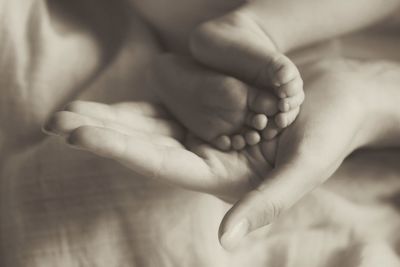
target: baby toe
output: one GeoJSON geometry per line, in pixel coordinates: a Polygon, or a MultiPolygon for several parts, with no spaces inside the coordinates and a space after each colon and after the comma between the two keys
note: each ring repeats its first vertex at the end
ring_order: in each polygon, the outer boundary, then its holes
{"type": "Polygon", "coordinates": [[[277,92],[278,90],[278,95],[283,96],[285,96],[280,98],[291,97],[292,97],[302,93],[303,91],[303,81],[300,75],[300,73],[298,76],[286,83],[276,88],[277,92]]]}
{"type": "Polygon", "coordinates": [[[232,142],[232,146],[234,150],[243,150],[241,149],[245,148],[246,144],[245,139],[242,135],[235,135],[234,137],[233,135],[232,142]]]}
{"type": "Polygon", "coordinates": [[[248,122],[248,126],[249,126],[257,130],[264,130],[268,123],[268,119],[266,115],[262,114],[255,114],[253,115],[249,115],[251,116],[248,122]]]}
{"type": "Polygon", "coordinates": [[[302,83],[300,72],[294,63],[288,58],[282,54],[272,60],[271,72],[272,80],[272,84],[276,87],[278,97],[283,98],[290,96],[294,93],[292,91],[294,88],[297,93],[297,87],[300,82],[296,80],[299,78],[302,83]],[[290,84],[294,81],[296,82],[295,86],[290,84]]]}
{"type": "Polygon", "coordinates": [[[260,142],[261,138],[260,134],[256,131],[252,130],[254,131],[250,131],[246,132],[245,136],[245,140],[248,145],[252,146],[258,144],[260,142]]]}
{"type": "Polygon", "coordinates": [[[275,121],[276,125],[280,128],[285,128],[289,126],[289,125],[293,123],[299,113],[300,109],[298,108],[300,107],[296,108],[287,112],[281,113],[275,116],[275,121]]]}
{"type": "Polygon", "coordinates": [[[231,138],[228,136],[226,135],[222,135],[218,137],[212,142],[214,146],[223,151],[229,151],[231,149],[232,143],[231,138]]]}
{"type": "Polygon", "coordinates": [[[287,112],[294,109],[298,107],[303,103],[304,99],[304,93],[302,90],[300,93],[295,95],[291,97],[285,98],[280,100],[278,106],[280,111],[283,112],[287,112]]]}
{"type": "Polygon", "coordinates": [[[282,54],[278,54],[271,62],[271,68],[273,77],[272,81],[275,86],[279,86],[283,84],[287,83],[292,80],[299,75],[299,71],[295,65],[289,58],[282,54]]]}

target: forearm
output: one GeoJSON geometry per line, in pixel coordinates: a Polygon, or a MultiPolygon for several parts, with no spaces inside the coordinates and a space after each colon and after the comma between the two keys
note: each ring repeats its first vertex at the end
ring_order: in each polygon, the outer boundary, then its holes
{"type": "Polygon", "coordinates": [[[306,45],[363,28],[379,21],[391,14],[400,6],[400,0],[354,0],[350,1],[346,0],[266,0],[262,1],[258,0],[259,1],[248,5],[249,12],[255,16],[268,35],[274,40],[278,48],[283,52],[287,52],[306,45]]]}
{"type": "Polygon", "coordinates": [[[380,63],[373,64],[377,66],[373,70],[375,75],[375,79],[367,79],[372,82],[372,86],[366,87],[366,92],[364,98],[366,105],[367,111],[370,115],[368,120],[366,120],[364,132],[364,146],[369,147],[381,148],[388,147],[395,147],[400,146],[400,63],[378,62],[380,63]]]}

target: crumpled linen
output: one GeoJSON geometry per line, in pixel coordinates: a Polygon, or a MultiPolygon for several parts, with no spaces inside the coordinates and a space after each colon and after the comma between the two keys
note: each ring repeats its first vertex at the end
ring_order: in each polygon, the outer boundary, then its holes
{"type": "MultiPolygon", "coordinates": [[[[307,196],[276,222],[266,238],[261,231],[249,237],[248,244],[234,252],[226,252],[218,245],[217,234],[218,225],[229,205],[211,196],[185,190],[157,181],[141,177],[113,162],[64,146],[57,138],[40,136],[38,128],[49,113],[72,99],[88,99],[96,101],[111,102],[133,99],[153,99],[149,93],[141,91],[141,70],[157,50],[149,34],[139,22],[132,22],[131,30],[115,61],[90,85],[77,96],[67,91],[77,85],[65,86],[66,79],[60,79],[56,85],[64,86],[65,93],[55,95],[53,86],[14,87],[13,82],[42,85],[57,78],[46,77],[54,72],[54,65],[42,63],[37,66],[17,61],[19,48],[25,45],[25,39],[17,39],[14,46],[7,45],[13,35],[3,29],[13,20],[4,20],[0,40],[0,86],[1,98],[0,131],[2,140],[0,201],[0,264],[6,267],[64,267],[87,266],[103,267],[190,266],[209,267],[242,266],[351,267],[400,266],[400,215],[400,151],[394,149],[377,151],[360,151],[350,157],[327,183],[307,196]],[[12,150],[4,144],[20,144],[22,138],[25,144],[12,150]],[[29,104],[40,95],[40,103],[29,104]],[[10,73],[20,78],[12,80],[10,73]],[[20,75],[30,73],[35,71],[36,75],[20,75]],[[39,115],[32,118],[32,112],[39,115]]],[[[387,40],[381,35],[366,37],[362,35],[335,42],[335,54],[331,49],[321,49],[320,56],[336,56],[340,54],[348,56],[399,59],[399,54],[391,54],[400,41],[392,36],[387,40]],[[376,52],[373,46],[366,45],[365,38],[373,38],[372,44],[380,43],[392,48],[376,52]]],[[[40,58],[44,55],[30,55],[31,50],[24,48],[28,58],[40,58]]],[[[90,43],[88,51],[98,51],[90,43]]],[[[5,1],[0,4],[2,13],[5,1]]]]}

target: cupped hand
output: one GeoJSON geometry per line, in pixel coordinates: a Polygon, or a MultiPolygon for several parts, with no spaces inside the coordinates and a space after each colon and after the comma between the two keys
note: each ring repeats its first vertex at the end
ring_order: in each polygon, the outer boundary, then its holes
{"type": "Polygon", "coordinates": [[[78,101],[66,106],[65,110],[58,112],[48,121],[44,127],[45,132],[61,136],[69,144],[76,148],[86,150],[98,155],[118,161],[146,177],[160,179],[188,189],[212,194],[228,201],[235,201],[248,191],[255,188],[272,168],[266,155],[267,151],[273,151],[275,142],[264,142],[257,146],[250,147],[239,152],[222,152],[202,141],[188,134],[185,129],[172,119],[160,105],[144,102],[129,102],[107,105],[99,103],[78,101]]]}
{"type": "Polygon", "coordinates": [[[260,228],[267,229],[270,224],[306,194],[325,181],[338,169],[344,159],[353,151],[367,144],[371,127],[370,122],[371,114],[367,112],[367,104],[370,100],[371,77],[368,73],[368,68],[356,62],[338,60],[336,61],[317,63],[304,72],[306,80],[306,100],[303,106],[299,117],[292,126],[285,130],[278,138],[275,166],[273,170],[267,174],[261,185],[238,201],[226,215],[220,227],[220,241],[227,248],[235,247],[247,234],[260,228]]]}
{"type": "Polygon", "coordinates": [[[365,134],[367,118],[363,102],[368,82],[358,69],[364,69],[356,63],[339,61],[318,64],[310,69],[307,76],[307,100],[297,121],[276,140],[262,143],[238,152],[222,152],[199,140],[192,137],[157,104],[134,102],[129,102],[110,105],[88,102],[75,102],[67,106],[65,110],[55,114],[44,127],[46,131],[64,138],[68,143],[76,148],[86,150],[98,155],[118,161],[144,176],[163,180],[193,190],[209,193],[232,202],[241,198],[226,215],[220,227],[220,239],[223,246],[228,249],[235,247],[248,233],[270,224],[303,196],[328,179],[350,153],[364,144],[368,138],[365,134]],[[268,163],[275,160],[275,167],[268,163]]]}

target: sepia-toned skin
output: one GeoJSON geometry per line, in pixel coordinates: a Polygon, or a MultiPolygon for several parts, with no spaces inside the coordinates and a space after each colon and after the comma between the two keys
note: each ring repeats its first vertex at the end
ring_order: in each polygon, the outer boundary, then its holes
{"type": "Polygon", "coordinates": [[[260,142],[261,138],[259,131],[266,132],[271,132],[270,128],[274,123],[272,118],[269,127],[267,116],[273,118],[278,112],[278,98],[268,91],[259,90],[231,76],[216,72],[206,68],[187,58],[172,54],[165,54],[158,57],[150,67],[148,78],[151,88],[161,98],[162,102],[175,117],[195,135],[224,151],[243,149],[245,145],[254,145],[260,142]]]}
{"type": "Polygon", "coordinates": [[[45,126],[50,133],[62,136],[70,144],[79,149],[87,150],[101,156],[114,159],[144,175],[168,181],[186,188],[214,194],[226,200],[234,201],[242,197],[243,191],[257,186],[256,190],[251,191],[242,198],[225,217],[220,229],[221,242],[225,248],[234,248],[246,234],[260,227],[270,224],[307,193],[322,183],[334,173],[348,155],[359,148],[373,146],[383,147],[400,145],[395,137],[400,129],[396,127],[379,122],[384,120],[382,116],[393,116],[398,120],[400,113],[393,101],[400,93],[396,88],[400,68],[398,64],[388,63],[362,63],[345,60],[338,60],[318,63],[307,71],[307,99],[298,120],[279,137],[276,145],[270,141],[268,145],[276,151],[275,168],[268,164],[268,159],[263,157],[264,143],[240,152],[222,153],[199,141],[193,143],[185,141],[173,122],[163,119],[163,113],[157,112],[154,106],[150,115],[140,111],[144,104],[130,103],[108,107],[101,104],[78,102],[59,113],[45,126]],[[115,116],[117,109],[119,114],[126,112],[145,117],[141,127],[126,125],[115,116]],[[383,100],[388,104],[388,108],[378,107],[375,98],[381,95],[385,87],[383,100]],[[156,134],[155,127],[158,122],[160,131],[156,134]],[[197,174],[187,178],[187,173],[197,174]],[[89,110],[99,111],[93,113],[89,110]]]}
{"type": "MultiPolygon", "coordinates": [[[[291,124],[297,115],[304,96],[300,74],[294,64],[282,54],[278,53],[270,38],[266,36],[251,17],[242,12],[235,20],[222,19],[219,26],[197,31],[199,34],[193,34],[202,22],[226,13],[239,5],[239,3],[225,1],[176,3],[179,7],[168,13],[163,12],[158,14],[163,8],[163,3],[148,2],[144,3],[137,1],[136,5],[138,10],[157,31],[167,50],[182,55],[193,54],[197,61],[203,62],[206,66],[218,68],[208,61],[220,53],[221,49],[209,49],[210,40],[217,42],[221,38],[221,45],[235,43],[235,38],[247,38],[263,45],[263,49],[255,50],[255,55],[249,55],[255,66],[238,78],[245,78],[246,86],[241,86],[243,90],[238,90],[228,72],[225,78],[220,79],[223,86],[216,84],[205,84],[197,89],[186,92],[184,87],[174,87],[164,88],[160,86],[154,86],[162,100],[175,116],[179,117],[182,123],[202,139],[210,142],[222,150],[240,150],[246,145],[257,144],[261,138],[261,131],[265,130],[264,136],[273,136],[278,130],[286,127],[291,124]],[[209,106],[210,111],[195,99],[191,99],[185,96],[194,91],[200,98],[207,99],[219,104],[219,108],[209,106]],[[232,41],[217,30],[225,26],[233,28],[230,34],[232,41]],[[269,110],[265,112],[265,105],[273,106],[274,113],[269,110]],[[266,116],[270,117],[271,125],[265,129],[267,122],[266,116]],[[241,102],[246,102],[246,98],[249,106],[241,107],[241,102]],[[224,94],[223,91],[220,87],[228,87],[224,94]],[[187,106],[178,107],[184,102],[187,106]],[[191,43],[191,52],[189,52],[189,43],[191,43]],[[174,94],[174,98],[166,97],[174,94]],[[211,123],[217,120],[221,123],[211,123]]],[[[198,72],[199,79],[209,80],[204,73],[198,72]]],[[[233,46],[233,51],[227,52],[234,54],[242,48],[233,46]]],[[[153,64],[161,65],[165,56],[153,64]]],[[[150,79],[159,80],[157,72],[150,79]]],[[[210,68],[209,72],[215,71],[210,68]]],[[[241,64],[237,62],[232,64],[241,64]]]]}
{"type": "MultiPolygon", "coordinates": [[[[156,5],[143,6],[139,9],[153,26],[161,32],[160,36],[166,45],[190,51],[195,58],[206,65],[255,84],[259,81],[265,81],[259,73],[269,73],[264,68],[256,68],[265,64],[258,64],[257,59],[264,58],[256,55],[262,55],[266,51],[269,56],[279,48],[283,53],[305,45],[331,37],[353,31],[373,24],[391,14],[399,5],[399,1],[395,0],[390,2],[388,6],[383,7],[382,2],[372,0],[366,6],[364,1],[354,1],[349,5],[345,2],[293,1],[252,1],[230,12],[211,20],[207,20],[198,27],[193,27],[197,20],[182,27],[177,26],[178,30],[174,31],[172,26],[172,32],[168,32],[168,25],[174,25],[175,19],[179,20],[179,16],[160,15],[160,20],[164,21],[160,24],[158,19],[153,20],[151,16],[146,17],[146,14],[156,14],[156,5]],[[260,28],[261,35],[251,35],[260,28]],[[354,16],[354,10],[359,11],[359,16],[354,16]],[[253,67],[256,71],[256,76],[250,71],[253,67]],[[189,49],[185,49],[185,43],[189,43],[189,49]],[[311,9],[316,17],[309,15],[311,9]],[[169,33],[164,37],[162,31],[169,33]],[[316,26],[310,31],[310,25],[316,26]],[[242,75],[246,72],[254,75],[242,75]],[[340,13],[340,20],[336,19],[340,13]],[[242,68],[238,67],[240,62],[242,68]],[[281,18],[285,18],[284,23],[281,18]]],[[[250,209],[258,210],[252,218],[246,218],[242,220],[232,218],[243,212],[244,208],[233,209],[235,212],[228,213],[228,218],[223,224],[221,241],[229,247],[229,243],[236,243],[240,237],[268,221],[270,216],[274,217],[275,210],[274,206],[287,206],[278,204],[267,206],[266,212],[261,204],[259,210],[252,205],[269,192],[268,186],[263,188],[263,193],[250,197],[250,209]],[[230,219],[236,223],[229,223],[230,219]],[[259,215],[264,219],[259,219],[259,215]]],[[[298,193],[281,202],[295,202],[296,197],[303,194],[298,193]]],[[[246,206],[249,200],[245,198],[244,202],[239,202],[239,207],[246,206]]],[[[263,86],[274,84],[269,78],[263,86]]],[[[289,71],[291,77],[300,77],[295,75],[291,76],[296,71],[289,71]]],[[[290,66],[290,61],[282,66],[290,66]]],[[[186,10],[189,14],[191,10],[186,10]]]]}
{"type": "MultiPolygon", "coordinates": [[[[203,106],[195,99],[188,98],[184,88],[176,87],[156,88],[162,100],[174,115],[178,117],[183,124],[198,136],[224,150],[243,148],[245,144],[256,144],[262,134],[266,138],[272,138],[284,128],[290,125],[298,115],[300,106],[304,99],[303,84],[298,68],[284,54],[303,46],[368,26],[393,12],[400,2],[396,0],[388,2],[388,6],[383,7],[379,1],[371,0],[366,7],[364,2],[355,1],[351,3],[324,2],[309,0],[300,2],[291,0],[281,1],[256,0],[239,2],[223,1],[190,1],[186,2],[176,1],[172,3],[159,1],[132,1],[138,10],[159,35],[167,51],[174,51],[180,54],[190,54],[198,61],[207,66],[238,78],[262,92],[273,94],[265,99],[255,99],[263,106],[275,101],[278,112],[265,114],[258,106],[250,102],[241,117],[235,114],[238,110],[233,110],[231,118],[228,122],[222,105],[221,110],[210,107],[213,111],[209,113],[203,111],[203,106]],[[243,117],[249,117],[247,125],[250,129],[239,128],[243,123],[243,117]],[[271,123],[265,129],[265,119],[259,116],[268,116],[271,123]],[[168,4],[175,4],[176,8],[168,12],[168,4]],[[359,9],[359,16],[353,16],[353,9],[359,9]],[[229,67],[243,64],[247,66],[245,70],[239,67],[229,67]],[[221,121],[218,125],[208,121],[221,121]],[[311,18],[309,14],[310,10],[315,15],[311,18]],[[167,97],[174,94],[174,99],[167,97]],[[262,131],[259,135],[255,130],[262,131]],[[336,19],[340,15],[340,22],[336,19]],[[247,40],[245,45],[243,39],[247,40]]],[[[237,86],[232,85],[233,94],[222,94],[218,85],[214,93],[208,88],[198,87],[196,95],[205,95],[217,103],[226,103],[227,110],[240,100],[232,101],[232,96],[236,91],[237,86]]],[[[246,98],[240,93],[236,97],[246,98]]],[[[162,61],[156,61],[155,65],[161,64],[162,61]]]]}
{"type": "MultiPolygon", "coordinates": [[[[268,23],[274,25],[272,20],[267,16],[269,10],[273,8],[286,7],[290,4],[295,5],[295,3],[290,1],[277,3],[273,1],[252,1],[250,4],[242,6],[238,9],[219,18],[216,13],[217,18],[203,24],[198,28],[195,27],[188,36],[184,35],[190,30],[182,29],[187,27],[188,29],[197,24],[201,20],[202,12],[198,12],[203,8],[213,14],[212,9],[217,10],[217,3],[213,6],[202,6],[206,3],[201,3],[197,10],[193,7],[192,11],[200,14],[197,16],[193,16],[192,21],[187,24],[183,23],[186,26],[182,28],[178,27],[175,30],[178,34],[173,34],[174,28],[174,19],[179,18],[176,14],[170,14],[166,13],[165,17],[160,16],[161,20],[166,19],[161,23],[165,28],[161,29],[156,28],[158,24],[157,20],[153,21],[150,17],[146,17],[146,10],[149,6],[148,14],[157,14],[153,8],[158,4],[143,7],[138,9],[148,20],[148,22],[161,32],[165,31],[168,32],[166,36],[173,36],[171,39],[176,41],[178,50],[180,40],[189,41],[191,47],[191,51],[194,55],[196,59],[209,66],[229,74],[245,73],[243,76],[237,77],[255,83],[259,81],[264,82],[263,78],[254,81],[247,79],[252,75],[248,75],[248,70],[252,70],[253,62],[249,59],[254,59],[254,55],[262,54],[264,51],[256,37],[243,39],[231,39],[230,36],[235,36],[240,33],[242,23],[241,19],[243,14],[245,18],[244,26],[246,26],[248,14],[252,14],[250,21],[261,14],[262,16],[257,18],[262,20],[257,22],[263,27],[270,27],[268,23]],[[224,57],[210,56],[209,58],[208,53],[217,55],[220,48],[218,45],[225,42],[232,45],[232,50],[228,50],[228,54],[224,54],[224,57]],[[242,65],[232,64],[229,53],[236,53],[240,52],[235,58],[242,65]],[[238,23],[239,27],[232,27],[225,31],[220,31],[218,27],[225,27],[226,22],[228,26],[238,23]],[[220,39],[215,45],[213,41],[220,39]],[[172,32],[169,32],[169,26],[172,32]],[[239,28],[239,32],[235,31],[239,28]],[[202,52],[203,50],[208,52],[202,52]]],[[[332,26],[331,22],[323,17],[321,17],[321,24],[318,24],[319,28],[312,32],[316,35],[309,35],[305,34],[297,44],[294,40],[279,39],[278,35],[273,34],[275,39],[272,44],[274,43],[284,51],[288,51],[296,47],[296,45],[304,45],[308,42],[320,40],[336,34],[344,33],[367,25],[378,20],[391,12],[393,8],[397,6],[399,1],[391,1],[389,7],[387,6],[377,9],[374,7],[379,6],[379,1],[371,0],[371,5],[362,9],[363,13],[362,16],[356,18],[350,13],[345,12],[342,19],[347,23],[337,25],[334,31],[328,31],[332,26]],[[289,41],[293,41],[294,44],[288,45],[289,41]]],[[[297,195],[298,198],[314,186],[307,186],[303,193],[297,193],[286,200],[289,203],[294,203],[297,195]]],[[[227,228],[234,228],[231,223],[224,222],[221,233],[229,232],[227,228]],[[230,227],[225,226],[230,225],[230,227]]],[[[304,25],[297,26],[297,32],[304,32],[306,28],[305,26],[310,24],[304,18],[304,25]]],[[[340,10],[348,10],[346,5],[342,6],[332,2],[332,6],[340,10]]],[[[303,3],[298,6],[297,12],[303,11],[306,15],[308,10],[304,9],[305,3],[303,3]]],[[[255,223],[255,225],[247,225],[245,230],[249,231],[255,229],[259,224],[255,223]]],[[[274,77],[267,77],[266,79],[270,85],[274,77]]],[[[231,242],[227,241],[223,242],[228,248],[230,243],[235,243],[235,240],[231,242]]],[[[231,10],[231,5],[227,5],[222,10],[231,10]]],[[[327,10],[327,6],[318,6],[322,11],[327,10]]],[[[291,77],[290,71],[288,75],[282,75],[285,77],[291,77]]],[[[265,53],[266,58],[272,54],[265,53]]],[[[291,27],[285,27],[286,29],[293,30],[291,27]]],[[[249,224],[254,224],[251,218],[249,224]]],[[[164,40],[168,44],[168,37],[164,40]]],[[[267,220],[268,216],[264,216],[264,220],[267,220]]],[[[250,30],[251,28],[253,22],[250,22],[250,30]]],[[[307,2],[307,4],[313,4],[313,2],[307,2]]],[[[358,3],[353,3],[355,7],[358,3]]],[[[185,10],[190,14],[190,10],[185,10]]],[[[230,214],[230,218],[235,217],[230,214]]],[[[293,152],[294,156],[298,154],[293,152]]],[[[270,210],[269,213],[275,213],[270,210]]],[[[171,49],[175,49],[173,45],[171,49]]],[[[293,81],[293,77],[289,80],[293,81]]],[[[285,29],[280,29],[284,32],[285,29]]],[[[295,69],[298,75],[299,72],[295,69]]],[[[292,156],[288,155],[289,159],[292,156]]],[[[316,180],[320,181],[321,178],[316,180]]]]}
{"type": "MultiPolygon", "coordinates": [[[[26,72],[22,75],[10,76],[10,73],[18,72],[23,70],[29,72],[36,68],[27,68],[25,64],[17,65],[11,65],[15,61],[10,59],[4,63],[4,58],[8,59],[5,54],[13,56],[17,55],[22,55],[25,50],[19,45],[13,46],[8,44],[7,48],[12,47],[12,50],[4,50],[3,46],[0,53],[1,63],[1,69],[0,74],[2,98],[1,113],[1,121],[2,148],[5,148],[4,144],[10,147],[25,151],[28,146],[38,145],[40,141],[44,136],[40,134],[40,126],[53,110],[60,110],[70,99],[74,99],[78,91],[85,89],[86,81],[97,77],[97,70],[105,66],[97,62],[102,62],[103,54],[115,50],[101,42],[98,43],[98,38],[93,38],[94,34],[90,28],[88,29],[86,23],[82,23],[86,27],[80,26],[75,28],[70,32],[77,34],[62,35],[57,32],[56,36],[74,40],[78,40],[77,46],[73,46],[73,50],[57,50],[61,46],[51,47],[46,47],[46,49],[55,49],[57,55],[62,57],[50,62],[46,61],[42,62],[45,69],[49,69],[58,72],[60,68],[64,71],[57,75],[51,72],[38,71],[38,75],[34,77],[39,80],[38,86],[17,86],[19,80],[15,78],[26,75],[26,72]],[[91,66],[87,66],[79,61],[83,59],[84,62],[96,62],[91,66]],[[80,55],[77,58],[78,63],[70,59],[73,54],[80,55]],[[72,81],[80,86],[68,84],[72,81]],[[75,75],[75,69],[80,75],[75,75]],[[93,51],[97,52],[92,57],[93,51]],[[83,53],[86,57],[80,57],[83,53]],[[65,64],[59,64],[61,60],[65,64]],[[61,86],[65,90],[60,90],[61,86]],[[78,41],[83,39],[83,42],[78,41]],[[46,101],[41,102],[42,99],[46,101]]],[[[29,153],[26,158],[26,162],[33,162],[32,171],[25,173],[24,169],[19,170],[21,174],[19,177],[11,176],[2,176],[2,203],[2,220],[9,220],[13,223],[11,228],[6,228],[7,232],[7,240],[4,240],[4,236],[2,232],[2,240],[5,245],[1,250],[5,257],[1,256],[2,260],[9,257],[11,266],[47,266],[54,266],[61,261],[58,254],[48,254],[44,255],[48,247],[60,251],[71,246],[71,243],[67,243],[67,247],[62,247],[61,244],[56,242],[52,243],[53,238],[58,236],[59,232],[47,232],[48,226],[54,224],[53,227],[63,233],[62,238],[69,240],[74,238],[67,233],[63,232],[65,230],[64,226],[68,225],[78,217],[82,215],[80,209],[77,216],[73,217],[66,216],[64,221],[57,223],[54,217],[59,217],[50,213],[43,217],[43,211],[51,210],[53,206],[46,206],[52,199],[44,199],[45,195],[42,191],[48,188],[42,185],[44,181],[40,180],[43,176],[42,172],[52,168],[57,168],[57,164],[53,161],[43,162],[37,162],[37,157],[30,157],[29,153]],[[29,199],[31,191],[17,190],[24,188],[23,183],[35,182],[37,195],[36,203],[32,203],[32,199],[29,199]],[[26,264],[15,264],[12,260],[21,255],[26,255],[27,249],[29,255],[29,249],[41,252],[36,254],[31,254],[30,257],[25,258],[26,264]],[[15,195],[11,198],[7,198],[10,194],[10,178],[20,178],[11,182],[14,187],[11,193],[18,192],[22,194],[15,195]],[[10,213],[3,208],[9,205],[13,208],[17,207],[20,210],[14,210],[10,213]],[[31,244],[27,242],[32,236],[41,241],[36,243],[31,244]],[[24,209],[18,206],[14,206],[13,200],[22,201],[24,209]],[[39,203],[39,209],[29,210],[27,208],[37,203],[39,203]],[[37,215],[39,219],[36,223],[31,220],[33,215],[37,215]],[[11,241],[16,241],[17,245],[13,246],[9,245],[11,241]],[[36,230],[40,228],[43,232],[36,230]],[[42,205],[46,207],[42,210],[42,205]],[[33,177],[37,173],[37,177],[33,177]]],[[[160,225],[166,222],[159,220],[154,220],[153,214],[156,213],[154,206],[147,206],[150,200],[160,199],[164,200],[177,199],[173,203],[176,208],[176,217],[183,216],[183,213],[193,213],[193,206],[202,208],[205,212],[193,215],[194,219],[190,228],[183,231],[179,226],[175,232],[171,232],[171,228],[165,228],[157,233],[161,237],[169,235],[174,237],[180,235],[179,241],[191,239],[184,248],[187,249],[188,247],[198,245],[199,252],[202,248],[201,244],[215,244],[211,241],[202,239],[206,234],[215,235],[214,228],[207,227],[210,223],[219,220],[219,216],[214,213],[210,214],[210,209],[215,206],[215,202],[196,199],[199,202],[193,201],[193,198],[186,198],[189,193],[177,192],[173,191],[174,195],[163,194],[167,188],[160,182],[162,190],[156,191],[153,186],[146,188],[147,198],[142,199],[139,190],[133,190],[128,193],[139,196],[135,199],[140,206],[144,206],[145,211],[140,214],[133,214],[135,220],[123,222],[124,229],[136,229],[137,233],[131,242],[134,248],[142,246],[147,248],[151,247],[157,254],[157,250],[161,251],[159,254],[165,253],[165,247],[158,247],[160,238],[157,236],[152,236],[148,239],[154,238],[153,243],[147,243],[142,239],[136,240],[139,236],[143,235],[143,228],[138,227],[140,221],[135,219],[142,215],[142,224],[147,226],[144,231],[151,232],[160,225]],[[183,203],[189,203],[190,210],[179,210],[183,203]],[[197,231],[200,233],[197,240],[193,241],[191,236],[197,231]],[[201,219],[207,217],[207,221],[198,221],[201,219]]],[[[381,75],[387,73],[387,68],[382,69],[381,63],[369,65],[376,68],[368,68],[364,65],[360,64],[355,68],[352,67],[351,70],[359,69],[361,73],[366,73],[366,75],[352,77],[353,72],[346,73],[344,81],[349,81],[355,85],[361,82],[363,88],[377,89],[371,85],[379,82],[379,96],[376,94],[370,95],[379,106],[373,105],[376,109],[368,115],[377,114],[371,120],[372,128],[376,131],[387,129],[384,135],[381,132],[367,131],[375,137],[374,145],[379,146],[383,144],[390,147],[396,142],[398,134],[395,128],[396,124],[386,118],[396,118],[395,108],[397,104],[392,102],[399,97],[396,96],[397,88],[392,87],[394,77],[398,77],[397,72],[397,67],[391,64],[387,65],[392,70],[385,79],[373,79],[374,76],[366,69],[374,70],[381,75]],[[382,94],[382,84],[388,84],[387,89],[391,91],[390,95],[382,94]],[[385,123],[385,128],[375,127],[380,124],[385,123]],[[385,106],[379,104],[383,102],[392,104],[385,106]],[[382,101],[375,101],[376,99],[382,97],[382,101]],[[386,125],[385,121],[391,124],[386,125]],[[392,101],[387,101],[388,97],[392,101]],[[383,111],[382,108],[388,108],[383,111]]],[[[2,39],[1,45],[4,45],[3,40],[14,40],[18,34],[27,28],[26,17],[31,14],[31,9],[22,14],[15,11],[22,11],[19,6],[23,4],[19,1],[11,0],[9,1],[2,1],[0,11],[1,17],[6,16],[7,23],[1,25],[7,30],[2,31],[2,39]],[[21,23],[21,29],[14,27],[18,24],[9,24],[10,22],[25,18],[25,23],[21,23]],[[9,19],[12,14],[18,14],[17,18],[13,19],[9,19]],[[8,30],[13,28],[13,31],[8,30]]],[[[100,255],[99,248],[108,243],[108,239],[99,240],[96,238],[106,231],[102,231],[111,227],[107,224],[99,233],[95,234],[89,245],[85,244],[86,252],[90,251],[92,254],[88,253],[88,260],[99,260],[95,266],[110,266],[104,263],[102,255],[100,255]]],[[[83,230],[78,233],[79,236],[90,228],[102,221],[102,218],[93,217],[91,222],[77,220],[75,223],[81,225],[83,230]]],[[[164,123],[160,123],[165,126],[159,126],[150,129],[153,132],[165,133],[165,128],[170,129],[164,123]]],[[[210,151],[214,151],[219,157],[216,162],[220,160],[224,161],[225,158],[230,156],[210,148],[210,151]]],[[[57,27],[71,29],[71,19],[65,18],[67,23],[63,22],[57,27]]],[[[60,163],[64,166],[70,166],[72,160],[79,161],[80,158],[73,154],[73,160],[69,159],[60,163]]],[[[92,165],[84,166],[86,161],[71,167],[82,167],[82,170],[88,170],[92,171],[92,165]]],[[[64,154],[70,153],[72,151],[62,149],[58,152],[56,159],[63,159],[64,154]]],[[[77,176],[65,177],[67,181],[79,182],[81,177],[77,176]]],[[[142,120],[141,131],[152,124],[146,120],[142,120]]],[[[86,211],[97,204],[96,199],[83,208],[86,211]]],[[[340,72],[343,67],[339,64],[339,73],[333,73],[332,77],[341,77],[345,74],[340,72]]],[[[138,171],[146,169],[146,165],[140,165],[130,166],[138,171]]],[[[52,151],[46,150],[46,146],[43,152],[48,158],[53,159],[52,151]]],[[[61,177],[63,173],[59,173],[65,168],[55,169],[55,178],[61,177]]],[[[70,204],[68,200],[60,198],[58,201],[67,207],[70,204]]],[[[171,254],[176,253],[178,265],[181,254],[176,251],[167,251],[171,254]]],[[[118,213],[112,213],[112,218],[119,220],[122,215],[118,213]]],[[[361,170],[364,166],[355,162],[355,169],[361,170]]],[[[8,160],[12,154],[8,152],[1,155],[8,160]]],[[[113,203],[117,198],[108,198],[106,204],[113,203]]],[[[105,171],[104,175],[108,178],[116,178],[105,171]]],[[[160,208],[165,211],[165,217],[170,213],[168,209],[166,213],[164,206],[160,208]]],[[[50,36],[46,34],[53,31],[53,29],[45,34],[45,41],[50,36]]],[[[123,232],[124,237],[132,235],[130,232],[127,233],[123,232]]],[[[63,213],[64,209],[60,207],[57,211],[63,213]]],[[[122,234],[112,232],[113,237],[122,234]]],[[[31,49],[27,55],[34,56],[31,49]]],[[[187,175],[185,175],[186,182],[190,184],[187,175]]],[[[110,91],[108,87],[104,85],[105,91],[110,91]]],[[[117,202],[113,208],[120,208],[117,202]]],[[[78,244],[83,239],[75,239],[78,244]]],[[[207,255],[214,258],[214,250],[213,253],[207,255]]],[[[137,266],[153,266],[151,265],[141,265],[139,262],[137,266]]],[[[127,124],[129,121],[122,121],[121,124],[127,124]]],[[[131,178],[131,175],[126,175],[126,179],[131,178]]],[[[64,192],[65,188],[61,187],[60,191],[64,192]]],[[[220,195],[228,195],[225,191],[220,195]]],[[[109,155],[107,156],[115,157],[119,155],[109,155]]],[[[116,139],[109,139],[113,143],[116,139]]],[[[80,119],[74,122],[81,123],[80,119]]],[[[20,42],[25,43],[22,41],[16,41],[15,44],[20,42]]],[[[171,143],[176,146],[176,141],[171,143]]],[[[75,171],[80,173],[80,168],[75,171]]],[[[56,16],[56,20],[62,19],[56,16]]],[[[319,159],[325,159],[325,155],[319,159]]],[[[238,164],[239,168],[244,165],[238,164]]],[[[64,262],[66,267],[69,264],[64,262]]],[[[397,79],[394,84],[398,84],[397,79]]],[[[172,122],[167,121],[167,125],[172,122]]],[[[115,129],[113,125],[110,129],[115,129]]],[[[171,134],[168,130],[166,134],[171,134]]],[[[118,252],[120,247],[116,247],[118,252]]],[[[46,15],[47,13],[43,14],[39,12],[39,14],[46,15]]],[[[328,64],[329,68],[333,65],[328,64]]],[[[72,257],[73,260],[77,260],[76,258],[72,257]]],[[[107,40],[113,40],[111,37],[107,40]]],[[[269,167],[264,165],[263,161],[264,168],[269,167]]],[[[81,186],[83,189],[87,186],[81,186]]],[[[72,253],[73,257],[77,255],[72,253]]],[[[49,13],[54,15],[57,13],[49,13]]],[[[149,45],[153,45],[149,41],[149,45]]],[[[42,59],[40,56],[36,58],[42,59]]],[[[143,114],[139,113],[139,117],[143,114]]],[[[369,138],[361,138],[364,140],[369,138]]],[[[134,161],[130,163],[138,163],[134,161]]],[[[181,185],[179,182],[175,184],[181,185]]],[[[128,213],[130,211],[123,210],[128,213]]],[[[78,2],[83,4],[83,1],[78,2]]],[[[32,85],[28,82],[27,85],[32,85]]],[[[175,171],[180,170],[175,168],[175,171]]],[[[300,183],[303,180],[299,179],[300,183]]],[[[220,186],[219,190],[223,189],[220,186]]],[[[205,260],[205,257],[200,258],[205,260]]],[[[210,190],[204,190],[210,192],[210,190]]],[[[9,43],[14,44],[14,42],[9,43]]]]}

